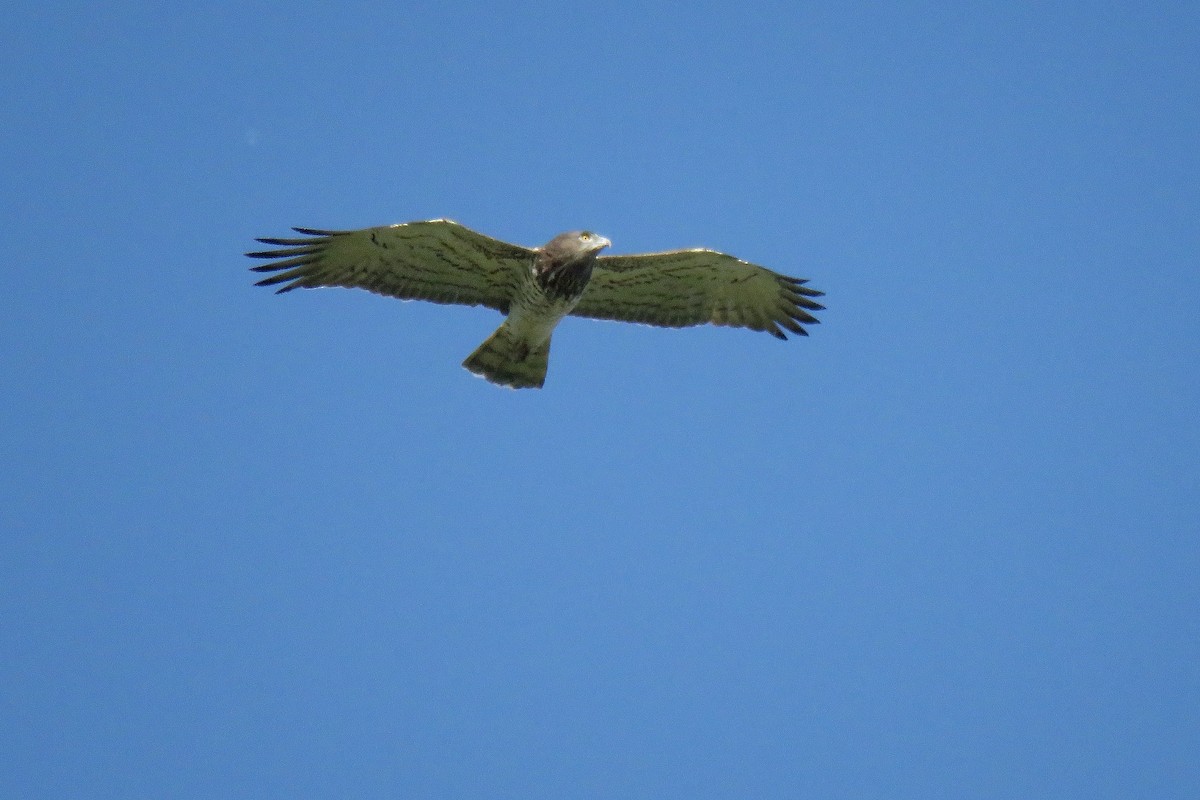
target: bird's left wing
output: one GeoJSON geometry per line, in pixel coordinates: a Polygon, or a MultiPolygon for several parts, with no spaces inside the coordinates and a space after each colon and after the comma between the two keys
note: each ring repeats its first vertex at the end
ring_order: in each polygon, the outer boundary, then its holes
{"type": "Polygon", "coordinates": [[[717,251],[697,249],[647,254],[598,257],[590,282],[572,315],[669,327],[683,327],[708,323],[751,328],[786,339],[781,327],[799,335],[808,335],[800,323],[815,324],[819,322],[810,312],[824,309],[812,299],[824,293],[805,287],[806,280],[788,277],[717,251]]]}
{"type": "Polygon", "coordinates": [[[523,270],[529,269],[535,251],[488,237],[449,220],[432,220],[346,231],[330,231],[294,228],[306,238],[263,238],[256,240],[280,249],[246,253],[250,257],[276,260],[251,269],[260,272],[276,272],[255,284],[262,286],[281,284],[280,293],[294,289],[334,286],[366,289],[373,292],[404,299],[486,306],[507,313],[523,270]]]}

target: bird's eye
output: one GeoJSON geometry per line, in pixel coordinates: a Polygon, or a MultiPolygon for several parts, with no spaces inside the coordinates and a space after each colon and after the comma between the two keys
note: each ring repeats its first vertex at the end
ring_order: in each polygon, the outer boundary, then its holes
{"type": "Polygon", "coordinates": [[[580,235],[580,239],[585,241],[593,237],[590,232],[582,232],[580,235]]]}

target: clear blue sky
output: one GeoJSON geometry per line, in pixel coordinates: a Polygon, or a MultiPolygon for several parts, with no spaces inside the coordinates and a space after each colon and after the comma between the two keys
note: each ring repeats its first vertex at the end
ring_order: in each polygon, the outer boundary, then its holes
{"type": "Polygon", "coordinates": [[[18,2],[0,32],[3,288],[0,292],[0,796],[7,798],[1194,798],[1200,795],[1200,13],[1196,3],[760,4],[289,4],[245,1],[185,6],[18,2]],[[803,278],[828,293],[824,323],[798,342],[727,329],[662,330],[568,318],[557,332],[547,388],[517,393],[488,385],[458,365],[501,319],[489,310],[403,303],[343,289],[275,295],[253,287],[244,250],[291,225],[348,228],[444,216],[515,243],[535,244],[582,226],[610,236],[618,253],[707,245],[803,278]]]}

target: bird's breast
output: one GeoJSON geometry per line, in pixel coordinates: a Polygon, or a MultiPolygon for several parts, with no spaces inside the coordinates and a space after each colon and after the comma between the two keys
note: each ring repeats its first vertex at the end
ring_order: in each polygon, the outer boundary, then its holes
{"type": "Polygon", "coordinates": [[[570,285],[552,280],[548,285],[534,269],[527,273],[528,277],[518,288],[514,301],[510,306],[507,325],[522,338],[536,345],[547,340],[560,320],[572,311],[579,301],[586,284],[586,280],[577,292],[560,290],[570,285]]]}
{"type": "Polygon", "coordinates": [[[591,278],[594,259],[587,259],[563,264],[552,264],[542,268],[535,267],[533,271],[535,280],[541,290],[548,298],[558,301],[570,301],[572,307],[582,294],[591,278]]]}

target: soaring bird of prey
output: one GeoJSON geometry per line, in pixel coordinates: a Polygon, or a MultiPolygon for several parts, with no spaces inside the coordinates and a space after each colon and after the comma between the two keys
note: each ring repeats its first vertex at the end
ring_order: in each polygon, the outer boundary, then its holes
{"type": "Polygon", "coordinates": [[[803,325],[819,322],[810,312],[824,309],[812,299],[823,294],[806,286],[807,280],[789,277],[710,249],[692,249],[633,255],[598,255],[611,244],[607,238],[585,230],[562,233],[539,248],[526,248],[485,236],[450,220],[439,219],[344,231],[293,228],[304,238],[261,238],[256,240],[278,249],[246,253],[250,257],[271,260],[251,269],[272,274],[255,285],[280,285],[279,294],[296,288],[351,287],[401,299],[488,306],[508,316],[501,326],[464,361],[462,366],[496,384],[517,388],[543,387],[546,374],[552,333],[564,316],[571,315],[671,327],[711,324],[751,328],[786,340],[783,330],[807,336],[803,325]]]}

